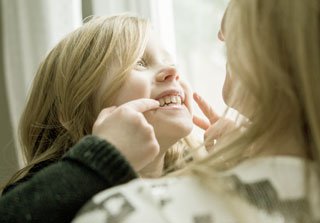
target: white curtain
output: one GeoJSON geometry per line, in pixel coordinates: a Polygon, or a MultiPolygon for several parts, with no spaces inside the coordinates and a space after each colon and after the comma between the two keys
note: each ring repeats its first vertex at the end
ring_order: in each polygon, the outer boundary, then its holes
{"type": "MultiPolygon", "coordinates": [[[[17,126],[20,115],[24,106],[27,93],[35,72],[40,62],[47,52],[63,35],[81,25],[82,21],[81,4],[80,0],[23,0],[2,0],[2,11],[3,55],[5,82],[7,93],[10,118],[12,125],[14,138],[16,139],[17,126]]],[[[20,156],[18,164],[22,165],[22,161],[20,156]]],[[[18,144],[16,141],[16,148],[18,148],[18,144]]]]}

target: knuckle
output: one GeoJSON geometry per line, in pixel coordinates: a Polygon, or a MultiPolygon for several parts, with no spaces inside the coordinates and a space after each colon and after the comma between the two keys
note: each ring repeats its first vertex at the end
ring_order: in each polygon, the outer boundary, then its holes
{"type": "Polygon", "coordinates": [[[159,153],[160,149],[160,148],[159,144],[155,141],[153,141],[149,143],[149,147],[148,151],[149,151],[151,155],[155,155],[159,153]]]}
{"type": "Polygon", "coordinates": [[[136,115],[139,120],[144,120],[145,118],[143,114],[142,113],[136,112],[136,115]]]}
{"type": "Polygon", "coordinates": [[[120,115],[122,115],[128,113],[128,108],[124,106],[122,106],[118,108],[117,111],[120,115]]]}
{"type": "Polygon", "coordinates": [[[148,135],[148,136],[153,138],[154,134],[154,130],[153,125],[152,127],[149,123],[145,128],[145,130],[148,135]]]}
{"type": "Polygon", "coordinates": [[[146,121],[143,115],[140,113],[135,112],[133,115],[132,119],[136,125],[140,126],[141,127],[146,125],[146,121]]]}
{"type": "Polygon", "coordinates": [[[141,128],[144,124],[144,120],[139,116],[140,115],[134,114],[131,119],[133,123],[134,124],[138,127],[141,128]]]}

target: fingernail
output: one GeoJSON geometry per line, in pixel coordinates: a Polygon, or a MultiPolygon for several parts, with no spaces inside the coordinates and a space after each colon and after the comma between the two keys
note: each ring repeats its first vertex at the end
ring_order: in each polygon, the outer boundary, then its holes
{"type": "Polygon", "coordinates": [[[194,94],[194,95],[197,100],[200,100],[201,98],[199,94],[197,93],[194,94]]]}

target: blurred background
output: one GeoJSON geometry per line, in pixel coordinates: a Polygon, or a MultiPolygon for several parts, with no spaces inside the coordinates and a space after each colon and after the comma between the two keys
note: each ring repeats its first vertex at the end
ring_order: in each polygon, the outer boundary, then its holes
{"type": "MultiPolygon", "coordinates": [[[[24,165],[17,139],[17,128],[20,115],[22,111],[31,82],[39,64],[49,51],[63,36],[82,25],[84,19],[91,15],[110,15],[122,12],[131,12],[149,18],[159,33],[162,41],[169,51],[176,57],[181,76],[189,82],[193,89],[199,93],[212,104],[218,114],[222,114],[225,108],[221,93],[225,72],[224,44],[218,41],[217,36],[222,16],[229,0],[66,0],[0,0],[0,129],[0,184],[4,183],[13,173],[24,165]]],[[[195,128],[195,134],[199,134],[199,130],[195,128]]],[[[196,114],[201,115],[200,111],[196,109],[196,114]]]]}

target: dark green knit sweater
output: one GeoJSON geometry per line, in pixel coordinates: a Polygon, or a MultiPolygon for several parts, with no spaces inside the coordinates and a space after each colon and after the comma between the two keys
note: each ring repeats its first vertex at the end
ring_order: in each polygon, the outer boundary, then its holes
{"type": "Polygon", "coordinates": [[[28,175],[16,184],[6,188],[0,198],[0,223],[19,222],[53,222],[57,223],[70,222],[76,213],[86,201],[99,191],[127,182],[137,177],[137,175],[122,155],[112,145],[105,141],[93,136],[87,136],[78,143],[59,161],[52,163],[45,163],[32,169],[28,175]]]}

